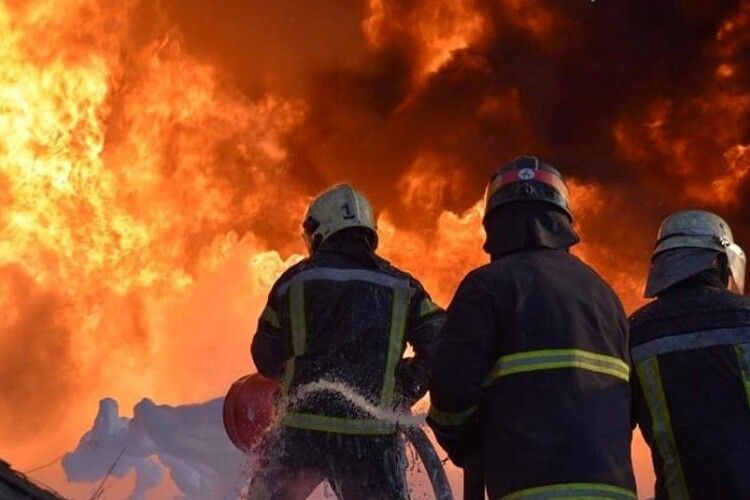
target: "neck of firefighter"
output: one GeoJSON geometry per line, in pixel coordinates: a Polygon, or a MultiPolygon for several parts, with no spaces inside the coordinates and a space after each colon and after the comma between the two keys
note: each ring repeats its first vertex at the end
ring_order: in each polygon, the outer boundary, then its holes
{"type": "Polygon", "coordinates": [[[377,236],[369,229],[355,227],[341,230],[332,235],[323,242],[316,248],[315,253],[322,252],[333,252],[344,253],[353,256],[358,256],[366,259],[370,258],[374,255],[377,244],[377,236]]]}
{"type": "Polygon", "coordinates": [[[566,250],[580,241],[567,215],[548,204],[540,202],[514,202],[496,208],[486,215],[483,223],[487,237],[483,248],[491,257],[493,261],[509,254],[524,250],[541,249],[566,250]]]}

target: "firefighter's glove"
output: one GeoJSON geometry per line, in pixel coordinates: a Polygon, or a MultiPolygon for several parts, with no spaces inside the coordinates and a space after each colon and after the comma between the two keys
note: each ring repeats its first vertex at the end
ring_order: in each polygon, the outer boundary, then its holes
{"type": "Polygon", "coordinates": [[[410,408],[426,395],[427,389],[427,384],[426,377],[418,373],[410,363],[406,363],[399,368],[397,375],[397,379],[398,395],[400,400],[399,405],[406,408],[410,408]]]}

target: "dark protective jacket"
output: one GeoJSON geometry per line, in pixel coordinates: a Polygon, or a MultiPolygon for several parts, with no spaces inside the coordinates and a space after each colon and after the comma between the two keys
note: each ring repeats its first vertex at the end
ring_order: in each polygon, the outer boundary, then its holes
{"type": "MultiPolygon", "coordinates": [[[[430,370],[433,341],[444,320],[444,312],[434,304],[419,282],[375,255],[365,240],[355,234],[333,235],[309,258],[302,261],[283,274],[273,287],[252,344],[253,361],[261,374],[282,380],[282,389],[293,397],[299,387],[320,380],[345,384],[377,406],[390,409],[400,404],[411,404],[425,394],[430,370]],[[414,358],[402,359],[407,342],[414,348],[414,358]]],[[[302,398],[290,398],[290,406],[282,422],[284,426],[318,431],[372,435],[394,433],[393,425],[379,421],[334,391],[324,390],[311,393],[302,398]]]]}
{"type": "Polygon", "coordinates": [[[657,479],[656,499],[750,499],[750,299],[730,292],[707,272],[700,276],[671,288],[631,316],[631,353],[636,376],[632,379],[634,420],[640,427],[651,449],[657,479]]]}
{"type": "MultiPolygon", "coordinates": [[[[557,240],[561,248],[554,248],[554,239],[523,239],[539,242],[531,248],[503,243],[505,250],[488,245],[494,261],[471,272],[462,282],[448,310],[448,320],[437,345],[430,387],[432,406],[428,420],[439,441],[458,465],[469,462],[475,449],[480,451],[485,482],[490,498],[585,497],[610,498],[636,498],[630,455],[630,403],[627,322],[620,302],[608,285],[592,270],[565,250],[573,230],[566,230],[557,240]]],[[[523,234],[523,223],[514,234],[523,234]]],[[[542,218],[532,217],[536,225],[542,218]]]]}

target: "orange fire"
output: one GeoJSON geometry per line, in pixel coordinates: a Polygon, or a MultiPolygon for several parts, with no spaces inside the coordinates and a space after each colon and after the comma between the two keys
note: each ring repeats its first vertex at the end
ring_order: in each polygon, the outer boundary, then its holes
{"type": "Polygon", "coordinates": [[[176,39],[166,36],[135,46],[128,45],[134,6],[123,2],[114,10],[83,0],[61,6],[52,1],[0,6],[0,95],[4,96],[0,122],[0,183],[3,201],[0,264],[5,314],[0,325],[3,340],[0,409],[0,443],[16,462],[29,463],[68,442],[74,434],[51,433],[40,439],[37,433],[53,419],[66,431],[82,427],[98,398],[113,391],[130,403],[150,393],[172,401],[213,396],[248,362],[241,348],[231,369],[216,349],[233,335],[238,346],[247,345],[251,319],[272,279],[289,263],[252,231],[236,233],[238,213],[246,220],[264,217],[268,205],[284,196],[287,212],[262,223],[296,226],[294,214],[304,207],[305,199],[283,180],[288,174],[280,138],[304,118],[304,104],[269,96],[252,102],[221,84],[217,69],[186,54],[176,39]],[[210,382],[194,375],[217,366],[219,373],[210,382]],[[247,194],[238,197],[234,183],[247,184],[247,194]],[[80,30],[80,19],[86,18],[89,32],[80,30]],[[222,295],[226,302],[206,307],[222,295]]]}
{"type": "MultiPolygon", "coordinates": [[[[21,469],[69,450],[89,423],[101,396],[114,396],[126,410],[144,395],[167,404],[214,398],[250,366],[248,345],[270,285],[283,270],[304,256],[299,224],[308,199],[324,186],[343,180],[353,181],[376,201],[382,254],[415,275],[440,304],[446,305],[465,272],[487,261],[482,251],[482,184],[491,170],[518,153],[552,154],[571,145],[548,130],[571,132],[575,127],[559,119],[555,109],[537,108],[528,91],[563,84],[586,65],[533,68],[533,86],[513,79],[532,70],[521,65],[525,56],[560,58],[588,46],[577,21],[549,2],[504,0],[491,7],[484,2],[368,0],[359,11],[330,2],[318,4],[321,19],[349,19],[355,30],[335,32],[325,23],[310,48],[277,49],[262,38],[277,28],[263,25],[271,7],[248,2],[255,46],[246,48],[232,37],[229,57],[193,49],[201,35],[180,28],[164,2],[77,0],[6,0],[0,10],[0,307],[0,450],[21,469]],[[510,63],[492,60],[492,46],[503,50],[522,39],[523,55],[510,63]],[[245,53],[256,65],[233,72],[245,53]]],[[[656,221],[669,208],[696,203],[737,216],[744,208],[750,174],[750,90],[742,55],[749,42],[750,3],[744,2],[717,26],[704,51],[713,64],[691,92],[658,93],[593,123],[611,143],[610,159],[629,166],[628,175],[618,177],[594,147],[596,169],[560,164],[568,174],[582,243],[574,250],[612,282],[629,311],[638,306],[656,221]],[[658,199],[634,200],[634,193],[658,199]],[[647,207],[652,218],[638,219],[647,207]]],[[[277,29],[296,44],[288,25],[277,29]]],[[[590,149],[577,144],[576,153],[585,157],[590,149]]],[[[196,33],[204,19],[190,19],[196,33]]],[[[305,18],[305,28],[314,31],[315,23],[305,18]]],[[[218,27],[209,42],[224,35],[218,27]]]]}
{"type": "Polygon", "coordinates": [[[413,5],[404,7],[395,2],[384,0],[370,0],[368,16],[363,23],[363,27],[370,43],[376,47],[391,43],[410,43],[416,46],[415,79],[422,82],[428,75],[437,71],[451,58],[454,51],[463,49],[475,42],[482,34],[484,19],[472,0],[453,1],[447,0],[417,2],[413,5]]]}

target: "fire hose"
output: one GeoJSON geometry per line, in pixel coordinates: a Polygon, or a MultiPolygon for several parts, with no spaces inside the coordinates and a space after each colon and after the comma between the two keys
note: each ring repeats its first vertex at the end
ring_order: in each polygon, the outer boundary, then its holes
{"type": "Polygon", "coordinates": [[[436,500],[453,500],[454,498],[442,462],[432,444],[424,431],[418,427],[410,427],[402,429],[403,434],[413,446],[420,458],[428,475],[436,500]]]}

